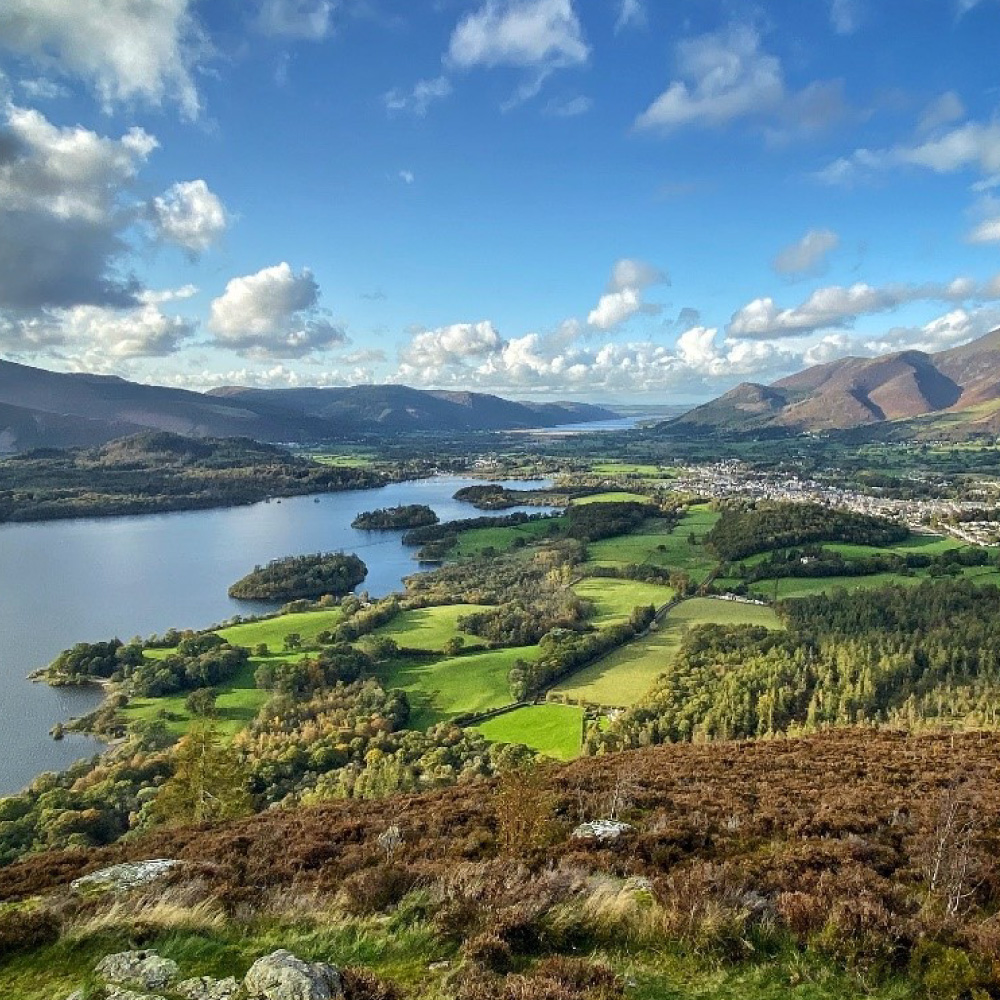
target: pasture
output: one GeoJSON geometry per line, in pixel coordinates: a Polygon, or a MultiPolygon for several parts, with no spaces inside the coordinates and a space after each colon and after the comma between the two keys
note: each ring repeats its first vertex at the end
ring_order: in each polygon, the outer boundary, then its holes
{"type": "Polygon", "coordinates": [[[709,598],[696,598],[681,603],[671,609],[654,630],[565,679],[553,689],[556,694],[590,703],[619,707],[630,707],[642,698],[679,648],[686,628],[703,624],[737,625],[742,624],[762,625],[769,628],[782,628],[781,623],[771,608],[709,598]]]}
{"type": "Polygon", "coordinates": [[[473,728],[492,742],[524,744],[547,756],[563,761],[571,760],[579,756],[582,748],[583,711],[580,707],[551,703],[523,707],[489,720],[473,728]]]}
{"type": "Polygon", "coordinates": [[[479,638],[459,632],[457,622],[460,617],[489,609],[483,605],[462,604],[458,605],[449,605],[404,611],[397,615],[387,624],[377,629],[373,635],[394,639],[400,647],[431,652],[441,652],[450,639],[460,635],[468,648],[480,647],[484,644],[479,638]]]}
{"type": "Polygon", "coordinates": [[[671,588],[654,584],[609,578],[587,578],[574,585],[574,591],[581,597],[592,601],[595,606],[595,616],[589,620],[591,624],[600,627],[627,621],[635,607],[652,605],[658,608],[670,602],[676,596],[671,588]]]}
{"type": "Polygon", "coordinates": [[[398,688],[407,691],[412,708],[409,728],[425,729],[437,723],[471,712],[481,712],[503,707],[513,701],[506,676],[517,659],[533,660],[540,654],[537,646],[497,650],[432,661],[427,659],[402,657],[382,665],[377,673],[385,688],[398,688]]]}

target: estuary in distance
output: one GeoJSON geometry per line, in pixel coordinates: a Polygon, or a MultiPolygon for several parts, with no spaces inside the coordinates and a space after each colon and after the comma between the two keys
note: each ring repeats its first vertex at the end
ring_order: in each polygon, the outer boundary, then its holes
{"type": "MultiPolygon", "coordinates": [[[[102,745],[91,738],[69,735],[59,743],[48,735],[54,723],[91,711],[102,699],[98,688],[53,688],[26,680],[26,675],[75,642],[148,635],[171,628],[205,627],[238,614],[259,614],[270,606],[229,599],[227,587],[255,566],[285,555],[341,550],[358,553],[369,569],[363,588],[380,597],[400,588],[402,578],[418,570],[413,551],[401,545],[401,531],[367,533],[349,527],[360,511],[406,504],[428,504],[444,520],[480,516],[474,507],[451,499],[458,489],[482,480],[444,476],[368,490],[300,497],[242,507],[158,515],[0,525],[0,707],[0,796],[19,790],[42,771],[62,769],[76,759],[99,751],[102,745]]],[[[516,488],[539,488],[550,485],[547,481],[509,483],[516,488]]]]}

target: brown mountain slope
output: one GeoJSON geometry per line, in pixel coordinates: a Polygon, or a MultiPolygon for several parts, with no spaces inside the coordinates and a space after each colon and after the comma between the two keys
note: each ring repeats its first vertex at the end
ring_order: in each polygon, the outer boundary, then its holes
{"type": "Polygon", "coordinates": [[[797,432],[840,430],[885,423],[910,421],[933,414],[953,414],[951,429],[968,427],[971,434],[989,429],[982,419],[982,406],[1000,399],[1000,329],[972,343],[933,355],[911,350],[872,359],[850,357],[810,368],[765,387],[748,382],[672,422],[680,428],[693,425],[706,429],[725,430],[783,428],[797,432]]]}

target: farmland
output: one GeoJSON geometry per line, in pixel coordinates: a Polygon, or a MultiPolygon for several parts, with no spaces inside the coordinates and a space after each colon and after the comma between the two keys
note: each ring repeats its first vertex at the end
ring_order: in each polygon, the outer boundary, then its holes
{"type": "Polygon", "coordinates": [[[485,605],[462,604],[439,606],[403,611],[390,622],[376,631],[374,635],[393,639],[402,648],[441,653],[449,640],[460,637],[468,647],[481,646],[482,642],[474,636],[468,636],[458,631],[457,622],[460,617],[488,609],[485,605]]]}
{"type": "Polygon", "coordinates": [[[624,580],[601,578],[587,578],[576,584],[573,589],[581,597],[593,602],[595,606],[595,615],[590,624],[600,627],[628,620],[635,607],[651,605],[658,608],[673,600],[674,592],[671,588],[660,585],[624,580]]]}
{"type": "Polygon", "coordinates": [[[580,671],[556,686],[554,692],[572,699],[603,705],[624,707],[634,704],[646,694],[669,660],[678,651],[686,627],[703,624],[752,624],[775,628],[782,626],[771,608],[706,598],[696,598],[682,603],[671,609],[655,630],[580,671]]]}
{"type": "Polygon", "coordinates": [[[510,704],[511,698],[507,676],[516,659],[534,659],[538,654],[538,647],[524,647],[470,654],[437,660],[402,657],[388,662],[380,671],[380,679],[386,687],[403,689],[407,694],[411,704],[410,727],[421,729],[466,713],[489,711],[510,704]]]}
{"type": "Polygon", "coordinates": [[[474,728],[492,742],[524,744],[547,756],[560,760],[570,760],[580,756],[583,724],[583,710],[579,707],[554,703],[523,707],[493,718],[474,728]]]}

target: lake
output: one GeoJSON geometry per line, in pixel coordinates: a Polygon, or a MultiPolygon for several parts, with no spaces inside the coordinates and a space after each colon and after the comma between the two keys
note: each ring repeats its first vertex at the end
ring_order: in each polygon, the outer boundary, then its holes
{"type": "MultiPolygon", "coordinates": [[[[229,599],[227,588],[255,566],[286,555],[342,550],[357,553],[368,566],[369,576],[361,588],[378,597],[400,589],[402,578],[418,570],[412,551],[401,544],[401,532],[364,532],[349,527],[360,511],[406,504],[428,504],[443,521],[481,515],[475,508],[451,499],[457,489],[484,481],[460,477],[437,477],[374,489],[285,499],[248,506],[204,511],[0,526],[0,796],[20,789],[42,771],[62,769],[80,757],[100,751],[101,744],[87,737],[70,735],[58,743],[47,734],[56,722],[91,711],[102,699],[98,688],[53,688],[26,680],[27,673],[50,662],[61,650],[77,642],[145,636],[171,628],[202,628],[241,614],[260,614],[268,605],[229,599]]],[[[551,484],[547,481],[508,483],[515,488],[542,488],[551,484]]]]}

